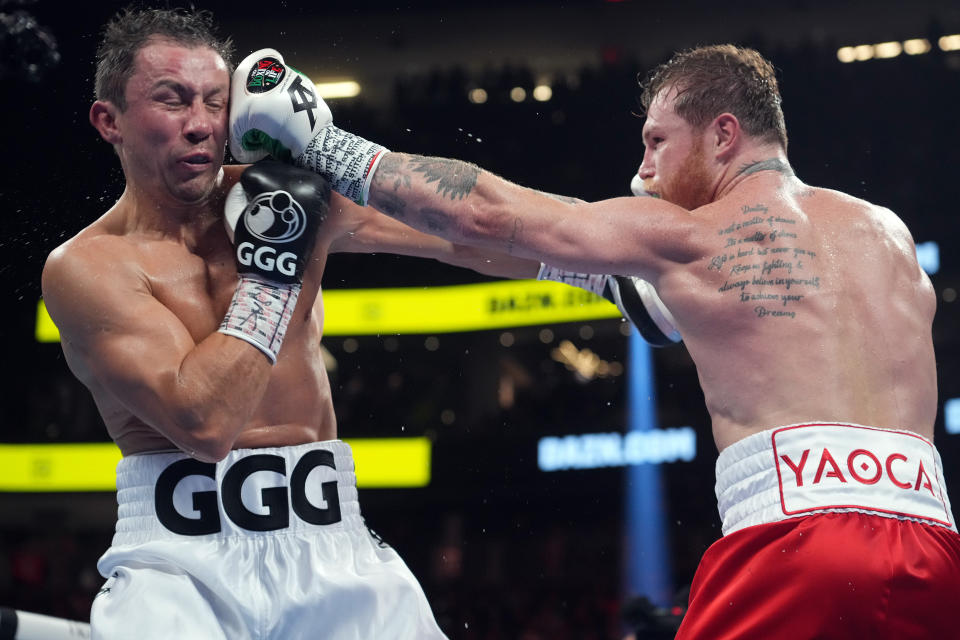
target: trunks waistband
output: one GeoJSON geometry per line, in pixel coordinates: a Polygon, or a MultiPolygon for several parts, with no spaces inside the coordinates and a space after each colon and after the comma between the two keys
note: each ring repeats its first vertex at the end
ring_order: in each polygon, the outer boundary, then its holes
{"type": "Polygon", "coordinates": [[[779,427],[751,435],[733,444],[720,453],[716,466],[716,493],[724,535],[749,526],[819,513],[856,511],[886,517],[913,520],[957,531],[946,490],[941,459],[933,443],[916,433],[845,423],[811,423],[779,427]]]}
{"type": "Polygon", "coordinates": [[[293,532],[327,530],[333,527],[362,528],[351,449],[345,442],[336,440],[284,447],[233,450],[218,463],[201,462],[179,452],[139,454],[122,458],[117,467],[118,518],[113,545],[135,544],[158,539],[191,539],[201,537],[258,536],[293,532]]]}

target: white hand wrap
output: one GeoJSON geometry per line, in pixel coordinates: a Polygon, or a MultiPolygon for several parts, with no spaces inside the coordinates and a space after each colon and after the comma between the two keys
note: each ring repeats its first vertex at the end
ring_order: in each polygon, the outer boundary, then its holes
{"type": "Polygon", "coordinates": [[[343,130],[332,124],[322,128],[307,146],[304,152],[294,160],[298,165],[321,175],[328,179],[333,190],[361,205],[366,205],[373,174],[384,154],[389,152],[386,148],[343,130]]]}
{"type": "Polygon", "coordinates": [[[240,280],[227,312],[218,330],[222,333],[244,340],[261,350],[274,365],[281,346],[301,288],[299,284],[283,285],[267,282],[249,275],[241,275],[240,280]]]}
{"type": "Polygon", "coordinates": [[[541,263],[540,269],[537,276],[537,280],[546,280],[559,282],[578,287],[591,292],[599,296],[603,296],[608,276],[601,274],[578,273],[568,271],[555,267],[541,263]]]}

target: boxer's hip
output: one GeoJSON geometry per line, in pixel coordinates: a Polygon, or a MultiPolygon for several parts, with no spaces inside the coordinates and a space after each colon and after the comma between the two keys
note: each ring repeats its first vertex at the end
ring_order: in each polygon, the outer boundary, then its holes
{"type": "Polygon", "coordinates": [[[750,526],[821,513],[853,511],[891,518],[906,519],[956,530],[944,481],[940,456],[932,443],[916,433],[842,423],[813,423],[785,426],[754,434],[735,443],[723,451],[718,458],[716,491],[724,535],[750,526]]]}
{"type": "Polygon", "coordinates": [[[127,456],[117,466],[118,518],[113,544],[119,546],[171,539],[184,540],[265,536],[289,533],[321,532],[336,529],[361,529],[363,525],[358,502],[352,455],[347,443],[336,440],[284,447],[233,450],[218,463],[201,462],[181,453],[156,453],[127,456]]]}
{"type": "Polygon", "coordinates": [[[94,602],[90,618],[98,638],[127,637],[134,626],[137,638],[383,638],[442,638],[421,587],[397,553],[365,527],[358,504],[353,460],[348,445],[337,440],[287,447],[234,450],[220,463],[202,463],[179,453],[160,453],[131,456],[119,462],[117,475],[119,516],[112,547],[98,561],[98,569],[107,580],[94,602]]]}

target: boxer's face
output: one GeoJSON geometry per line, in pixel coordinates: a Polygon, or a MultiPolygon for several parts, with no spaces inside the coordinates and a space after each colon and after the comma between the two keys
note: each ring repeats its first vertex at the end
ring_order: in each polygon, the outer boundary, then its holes
{"type": "Polygon", "coordinates": [[[676,91],[664,90],[657,94],[649,108],[643,130],[645,153],[638,174],[643,181],[645,190],[658,195],[663,199],[691,210],[709,203],[712,199],[713,188],[706,151],[706,137],[704,132],[697,130],[675,113],[673,105],[676,91]]]}
{"type": "Polygon", "coordinates": [[[186,47],[166,41],[158,40],[142,48],[135,58],[134,71],[126,86],[127,109],[116,116],[122,142],[118,147],[128,180],[160,197],[168,196],[181,203],[196,203],[204,200],[216,186],[223,158],[228,128],[229,73],[226,64],[214,50],[206,47],[186,47]]]}

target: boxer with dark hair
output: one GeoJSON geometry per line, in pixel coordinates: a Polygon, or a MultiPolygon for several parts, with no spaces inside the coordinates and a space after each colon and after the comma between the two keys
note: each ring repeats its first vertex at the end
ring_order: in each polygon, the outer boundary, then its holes
{"type": "Polygon", "coordinates": [[[930,281],[919,266],[909,230],[892,211],[851,196],[802,183],[788,163],[786,130],[773,66],[755,51],[722,44],[685,51],[654,71],[645,87],[644,157],[634,182],[656,197],[613,199],[590,203],[525,189],[467,162],[397,153],[334,126],[325,105],[292,104],[281,95],[294,83],[305,87],[310,80],[290,72],[275,91],[250,91],[257,63],[269,57],[284,65],[277,51],[259,51],[242,62],[234,73],[230,141],[232,152],[254,159],[268,152],[324,176],[338,193],[447,240],[548,263],[545,272],[604,287],[611,275],[639,277],[655,286],[671,316],[666,331],[680,333],[697,368],[719,451],[716,491],[725,535],[706,552],[693,582],[688,613],[677,635],[679,639],[896,637],[935,638],[956,636],[952,607],[943,606],[945,594],[960,593],[960,538],[948,500],[941,461],[932,441],[937,405],[937,383],[931,326],[937,302],[930,281]]]}
{"type": "Polygon", "coordinates": [[[320,342],[324,313],[319,284],[330,252],[390,252],[434,258],[500,276],[535,276],[539,263],[461,247],[414,230],[330,192],[328,181],[312,172],[269,160],[250,166],[222,166],[227,139],[231,46],[214,34],[208,13],[149,9],[124,11],[107,26],[97,60],[96,100],[90,110],[90,122],[118,154],[126,186],[115,206],[48,256],[42,279],[45,304],[60,330],[64,354],[72,371],[90,389],[109,433],[124,455],[117,469],[119,516],[113,543],[97,564],[107,581],[94,601],[90,619],[95,638],[400,638],[443,638],[419,584],[395,551],[367,530],[360,513],[350,448],[340,441],[320,342]]]}
{"type": "MultiPolygon", "coordinates": [[[[386,252],[432,258],[499,277],[536,277],[540,262],[458,245],[415,230],[330,191],[328,182],[318,174],[270,160],[250,166],[222,166],[227,137],[232,44],[216,35],[210,13],[202,11],[139,9],[123,11],[107,25],[97,56],[96,99],[90,110],[90,122],[119,155],[126,190],[109,211],[49,255],[42,280],[45,303],[60,331],[63,350],[71,370],[90,389],[109,433],[124,454],[117,471],[119,518],[113,544],[97,564],[107,583],[94,601],[91,617],[94,638],[143,638],[442,638],[420,585],[393,549],[367,531],[359,511],[351,451],[339,435],[321,345],[324,311],[319,287],[329,253],[386,252]]],[[[640,323],[660,317],[650,291],[644,301],[631,291],[616,299],[609,288],[603,292],[640,323]]]]}

